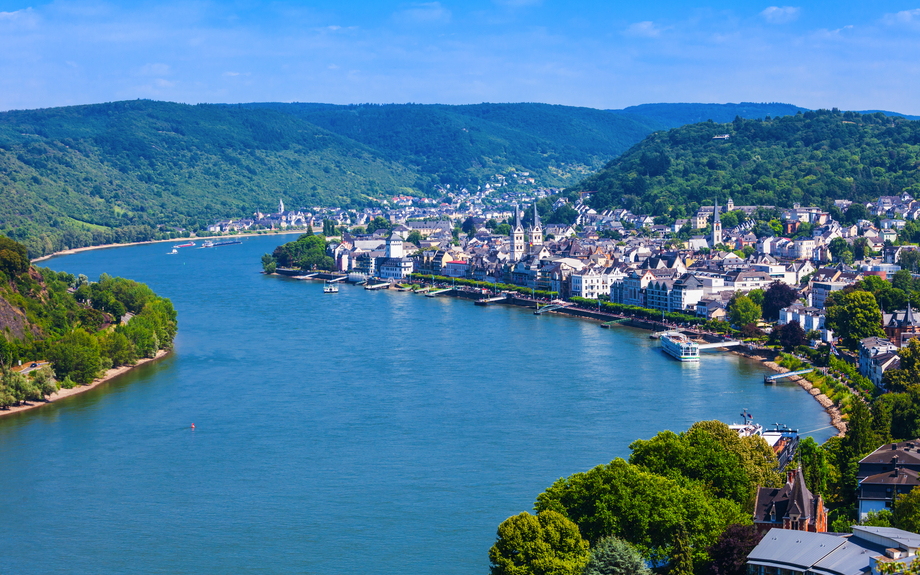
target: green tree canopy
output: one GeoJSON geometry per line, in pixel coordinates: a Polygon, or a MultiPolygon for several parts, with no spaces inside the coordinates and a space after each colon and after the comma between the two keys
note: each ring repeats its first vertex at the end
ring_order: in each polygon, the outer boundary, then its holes
{"type": "Polygon", "coordinates": [[[852,349],[857,347],[860,340],[873,336],[884,336],[881,312],[874,296],[870,292],[856,290],[836,298],[835,304],[826,310],[826,325],[852,349]]]}
{"type": "Polygon", "coordinates": [[[507,519],[498,528],[497,540],[489,552],[491,575],[580,575],[588,562],[589,554],[589,544],[582,538],[576,525],[562,514],[547,509],[535,516],[525,512],[507,519]]]}
{"type": "Polygon", "coordinates": [[[630,446],[632,453],[629,462],[651,472],[677,480],[683,477],[693,480],[711,489],[716,496],[731,499],[746,508],[750,508],[756,486],[778,486],[782,479],[775,469],[777,464],[775,455],[763,439],[759,437],[740,437],[725,424],[719,421],[696,422],[689,430],[678,435],[670,431],[660,432],[650,440],[636,440],[630,446]]]}
{"type": "Polygon", "coordinates": [[[616,459],[610,463],[557,481],[537,498],[535,509],[540,512],[552,510],[562,513],[577,524],[583,536],[594,543],[609,535],[620,537],[635,546],[646,559],[659,564],[666,562],[671,555],[674,538],[682,525],[695,525],[689,536],[696,562],[706,560],[705,550],[729,524],[751,522],[750,518],[737,503],[711,495],[699,484],[689,484],[652,473],[621,459],[616,459]]]}
{"type": "Polygon", "coordinates": [[[761,308],[748,297],[744,295],[737,295],[732,298],[729,307],[729,318],[731,323],[736,326],[744,326],[755,322],[761,318],[761,308]]]}
{"type": "Polygon", "coordinates": [[[900,363],[898,369],[888,369],[883,375],[883,385],[886,390],[894,392],[905,392],[920,383],[920,342],[916,339],[911,339],[908,346],[901,348],[898,352],[900,363]]]}
{"type": "Polygon", "coordinates": [[[920,491],[916,487],[906,494],[899,494],[895,500],[892,509],[892,523],[894,527],[914,533],[920,532],[920,491]]]}

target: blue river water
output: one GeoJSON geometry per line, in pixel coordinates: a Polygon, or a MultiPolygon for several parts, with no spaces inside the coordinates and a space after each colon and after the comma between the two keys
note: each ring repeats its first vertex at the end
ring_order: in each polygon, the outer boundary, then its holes
{"type": "Polygon", "coordinates": [[[503,306],[477,307],[468,301],[343,286],[336,295],[323,295],[321,284],[260,275],[260,256],[294,236],[247,238],[242,244],[210,249],[181,248],[174,256],[168,243],[92,251],[54,258],[39,265],[96,279],[103,272],[144,282],[172,301],[180,317],[174,353],[86,393],[32,411],[0,418],[0,573],[124,573],[485,574],[497,526],[510,515],[531,510],[537,495],[555,480],[629,454],[628,444],[664,429],[683,431],[696,420],[737,421],[744,407],[762,424],[785,423],[822,441],[833,434],[826,413],[795,384],[763,385],[764,367],[732,354],[710,353],[697,365],[681,364],[665,356],[645,332],[628,328],[598,329],[598,323],[503,306]]]}

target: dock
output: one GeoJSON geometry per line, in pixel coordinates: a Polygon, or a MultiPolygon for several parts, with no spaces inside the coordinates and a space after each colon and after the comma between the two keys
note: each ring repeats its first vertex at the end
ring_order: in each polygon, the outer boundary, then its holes
{"type": "Polygon", "coordinates": [[[414,291],[414,293],[419,294],[424,294],[430,291],[431,288],[429,286],[425,286],[418,289],[414,291]]]}
{"type": "Polygon", "coordinates": [[[600,324],[600,328],[610,328],[614,325],[622,324],[630,320],[628,318],[622,318],[613,320],[600,324]]]}
{"type": "Polygon", "coordinates": [[[365,290],[371,290],[388,289],[390,285],[390,283],[386,282],[384,283],[380,283],[371,285],[369,284],[364,287],[365,290]]]}
{"type": "Polygon", "coordinates": [[[549,304],[542,307],[538,307],[537,311],[533,311],[534,315],[541,315],[542,313],[552,311],[566,307],[568,307],[564,304],[549,304]]]}
{"type": "Polygon", "coordinates": [[[507,297],[504,293],[503,295],[497,296],[490,298],[484,298],[477,301],[473,303],[478,306],[487,306],[490,304],[495,303],[502,302],[507,300],[507,297]]]}
{"type": "Polygon", "coordinates": [[[442,289],[434,291],[432,291],[426,294],[425,293],[426,297],[435,297],[441,294],[452,291],[453,288],[445,288],[447,289],[442,289]]]}
{"type": "Polygon", "coordinates": [[[720,342],[705,344],[699,344],[699,350],[701,351],[732,347],[742,345],[742,341],[733,340],[731,341],[720,342]]]}
{"type": "Polygon", "coordinates": [[[778,380],[789,377],[805,374],[814,371],[814,368],[810,368],[792,372],[781,373],[772,375],[764,375],[764,384],[775,384],[778,380]]]}

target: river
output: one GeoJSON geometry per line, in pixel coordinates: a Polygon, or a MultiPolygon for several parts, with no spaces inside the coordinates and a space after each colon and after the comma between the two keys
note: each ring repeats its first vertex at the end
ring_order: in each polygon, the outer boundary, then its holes
{"type": "Polygon", "coordinates": [[[708,353],[698,365],[681,364],[665,356],[645,332],[628,328],[598,329],[598,323],[505,306],[476,307],[469,301],[342,286],[338,295],[323,295],[322,284],[260,275],[260,256],[293,237],[258,237],[215,249],[182,248],[174,256],[168,243],[81,252],[38,264],[96,279],[102,272],[141,281],[172,301],[180,317],[174,353],[79,396],[0,420],[0,573],[133,573],[486,574],[497,525],[511,515],[530,510],[537,495],[555,480],[629,454],[628,444],[664,429],[683,431],[696,420],[737,421],[744,407],[762,424],[786,423],[822,441],[835,433],[820,405],[795,384],[763,385],[763,366],[730,353],[708,353]]]}

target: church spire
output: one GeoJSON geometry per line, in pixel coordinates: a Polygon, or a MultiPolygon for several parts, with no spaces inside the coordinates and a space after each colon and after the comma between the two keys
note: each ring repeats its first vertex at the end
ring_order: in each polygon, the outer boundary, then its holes
{"type": "Polygon", "coordinates": [[[905,316],[905,324],[911,326],[918,325],[914,317],[910,303],[910,296],[908,300],[907,310],[905,316]]]}
{"type": "Polygon", "coordinates": [[[521,227],[520,218],[519,207],[516,203],[515,208],[515,229],[521,227]]]}
{"type": "Polygon", "coordinates": [[[541,227],[541,224],[536,202],[535,201],[533,205],[534,213],[534,228],[536,229],[541,227]]]}

